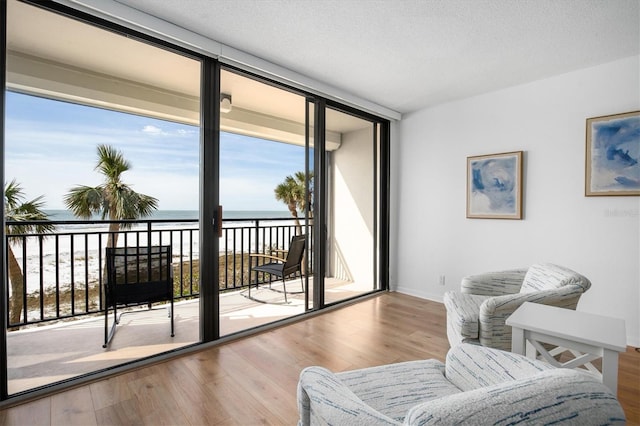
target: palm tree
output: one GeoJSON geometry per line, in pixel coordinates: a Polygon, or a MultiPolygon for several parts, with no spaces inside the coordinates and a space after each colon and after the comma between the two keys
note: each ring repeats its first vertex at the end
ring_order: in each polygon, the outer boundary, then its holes
{"type": "MultiPolygon", "coordinates": [[[[309,213],[313,212],[313,171],[308,174],[300,171],[291,176],[291,175],[286,176],[284,181],[277,186],[274,191],[276,199],[284,202],[287,206],[294,220],[296,228],[296,235],[302,235],[302,228],[298,216],[298,211],[304,212],[308,209],[309,213]]],[[[303,258],[301,274],[305,275],[307,271],[306,253],[303,258]]]]}
{"type": "MultiPolygon", "coordinates": [[[[15,179],[5,185],[4,197],[5,201],[4,212],[6,222],[49,221],[48,215],[41,210],[44,204],[42,195],[30,201],[24,201],[24,193],[19,183],[15,179]]],[[[14,254],[11,244],[7,244],[9,276],[12,296],[9,303],[9,324],[19,324],[23,307],[24,275],[20,265],[14,254]]],[[[19,224],[5,225],[5,234],[9,236],[10,243],[19,244],[24,240],[20,237],[11,237],[11,235],[41,234],[51,232],[56,228],[50,223],[31,224],[19,224]]]]}
{"type": "MultiPolygon", "coordinates": [[[[151,196],[137,193],[128,185],[121,181],[122,174],[131,168],[131,164],[125,159],[122,153],[107,145],[98,145],[98,164],[94,168],[104,175],[104,183],[95,187],[81,185],[70,189],[64,200],[67,207],[75,216],[84,219],[90,219],[95,214],[99,214],[102,220],[114,220],[137,219],[148,216],[158,208],[158,200],[151,196]]],[[[122,229],[130,228],[131,224],[121,224],[116,222],[109,224],[109,237],[107,241],[107,247],[115,247],[118,241],[118,232],[122,229]]]]}
{"type": "Polygon", "coordinates": [[[276,199],[286,204],[295,222],[298,234],[301,234],[301,227],[298,216],[298,211],[304,212],[308,209],[312,213],[313,187],[313,172],[310,172],[307,176],[304,172],[300,171],[291,176],[291,175],[286,176],[284,181],[277,186],[274,191],[276,199]]]}
{"type": "MultiPolygon", "coordinates": [[[[85,186],[78,186],[71,188],[64,200],[67,207],[75,216],[85,219],[90,219],[95,214],[99,214],[103,220],[109,220],[113,221],[135,219],[148,216],[157,208],[157,198],[135,192],[132,188],[121,180],[121,175],[132,167],[124,157],[122,153],[107,145],[98,145],[97,149],[98,157],[98,162],[95,169],[104,175],[105,180],[102,184],[95,187],[85,186]]],[[[106,247],[116,247],[120,229],[128,229],[132,224],[112,222],[109,225],[109,234],[106,247]]]]}

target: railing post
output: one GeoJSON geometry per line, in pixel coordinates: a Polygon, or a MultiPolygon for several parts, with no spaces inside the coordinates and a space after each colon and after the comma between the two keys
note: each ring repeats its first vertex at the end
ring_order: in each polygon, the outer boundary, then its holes
{"type": "Polygon", "coordinates": [[[259,239],[260,220],[256,218],[255,223],[255,240],[254,238],[255,244],[255,252],[258,253],[260,252],[258,247],[259,239]]]}
{"type": "MultiPolygon", "coordinates": [[[[151,221],[147,221],[147,276],[149,280],[151,279],[152,269],[152,239],[151,235],[152,225],[151,221]]],[[[160,235],[159,240],[159,247],[162,243],[160,235]]]]}
{"type": "MultiPolygon", "coordinates": [[[[256,218],[255,223],[255,250],[256,254],[261,252],[259,247],[260,227],[260,220],[256,218]]],[[[248,274],[249,276],[249,282],[248,284],[250,287],[252,279],[251,274],[252,261],[250,256],[249,258],[249,269],[250,273],[248,274]]],[[[256,272],[255,277],[257,283],[258,280],[258,275],[256,272]]]]}
{"type": "MultiPolygon", "coordinates": [[[[28,308],[27,287],[27,274],[23,272],[23,276],[22,295],[20,295],[23,299],[23,321],[26,325],[28,321],[28,311],[27,313],[28,308]]],[[[22,254],[23,258],[22,261],[23,265],[22,267],[22,271],[27,271],[27,238],[23,236],[22,250],[22,254]]]]}

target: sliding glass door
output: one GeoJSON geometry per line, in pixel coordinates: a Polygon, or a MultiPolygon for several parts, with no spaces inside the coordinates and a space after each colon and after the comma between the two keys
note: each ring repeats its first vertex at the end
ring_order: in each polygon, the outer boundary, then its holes
{"type": "Polygon", "coordinates": [[[65,382],[76,383],[94,374],[241,333],[352,298],[386,288],[388,122],[299,89],[275,82],[105,21],[81,13],[60,4],[10,0],[5,3],[7,32],[3,54],[5,73],[2,112],[1,159],[4,175],[3,279],[0,401],[65,382]],[[130,291],[159,282],[169,288],[163,299],[129,298],[130,291]]]}
{"type": "Polygon", "coordinates": [[[199,342],[198,274],[199,254],[199,169],[201,60],[15,0],[7,2],[7,23],[4,155],[7,301],[1,312],[7,313],[7,393],[11,395],[162,353],[199,342]],[[144,289],[145,282],[155,282],[154,274],[170,262],[164,300],[151,299],[141,290],[124,300],[124,287],[113,284],[126,282],[130,288],[144,289]],[[151,253],[159,247],[167,247],[171,256],[156,260],[147,255],[140,263],[137,253],[151,253]],[[115,251],[124,254],[111,264],[107,255],[115,251]],[[170,318],[171,302],[173,298],[173,333],[170,318]],[[118,262],[122,263],[124,275],[119,275],[118,262]]]}
{"type": "Polygon", "coordinates": [[[220,335],[224,336],[304,313],[310,271],[306,263],[309,249],[313,241],[309,220],[313,174],[306,165],[309,156],[305,122],[305,96],[258,80],[254,77],[229,69],[222,69],[220,79],[220,122],[219,199],[222,206],[222,228],[219,240],[219,277],[220,335]],[[304,238],[299,251],[292,242],[300,237],[304,238]]]}

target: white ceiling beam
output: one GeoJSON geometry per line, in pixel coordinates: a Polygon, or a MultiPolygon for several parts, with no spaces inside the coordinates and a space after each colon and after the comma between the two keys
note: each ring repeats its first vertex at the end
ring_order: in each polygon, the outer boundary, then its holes
{"type": "Polygon", "coordinates": [[[391,120],[401,120],[401,113],[350,94],[332,86],[295,72],[229,46],[222,44],[210,39],[112,0],[55,0],[56,2],[124,26],[188,49],[219,59],[221,62],[238,67],[295,87],[391,120]]]}
{"type": "MultiPolygon", "coordinates": [[[[98,73],[48,60],[10,51],[7,55],[7,85],[9,89],[17,92],[117,111],[131,113],[184,124],[198,126],[200,119],[200,105],[199,98],[98,73]]],[[[236,106],[228,113],[221,114],[221,131],[303,146],[305,145],[305,124],[240,108],[236,106]]],[[[326,146],[329,151],[339,149],[342,135],[338,132],[327,131],[326,146]]]]}

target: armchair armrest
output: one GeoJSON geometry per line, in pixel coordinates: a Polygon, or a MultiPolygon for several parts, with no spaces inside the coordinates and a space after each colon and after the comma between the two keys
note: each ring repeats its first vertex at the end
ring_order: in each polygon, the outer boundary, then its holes
{"type": "Polygon", "coordinates": [[[575,309],[578,301],[583,292],[579,286],[572,286],[568,285],[560,288],[530,293],[521,293],[504,295],[490,298],[484,301],[480,308],[480,322],[483,323],[483,318],[496,317],[500,316],[505,318],[515,311],[521,305],[525,302],[539,303],[572,309],[575,309]]]}
{"type": "Polygon", "coordinates": [[[519,379],[448,396],[419,404],[410,410],[404,421],[406,425],[425,425],[438,424],[443,425],[476,423],[489,424],[551,424],[555,422],[574,425],[597,424],[625,424],[625,416],[622,408],[610,390],[593,376],[571,369],[550,369],[527,378],[519,379]]]}
{"type": "Polygon", "coordinates": [[[279,257],[265,254],[249,254],[250,257],[263,258],[281,262],[285,262],[286,260],[279,257]]]}
{"type": "Polygon", "coordinates": [[[481,304],[479,314],[479,339],[481,344],[504,350],[511,351],[511,327],[505,324],[506,319],[521,305],[525,302],[540,303],[570,309],[575,309],[583,291],[581,287],[576,285],[568,285],[560,288],[530,293],[522,293],[506,295],[489,298],[481,304]]]}
{"type": "Polygon", "coordinates": [[[447,379],[461,390],[466,391],[532,376],[553,368],[550,364],[529,358],[525,356],[472,344],[464,343],[451,348],[446,356],[445,373],[447,379]]]}
{"type": "Polygon", "coordinates": [[[366,404],[359,398],[334,374],[325,368],[315,366],[306,368],[301,372],[297,390],[298,396],[298,408],[300,415],[298,426],[338,424],[385,426],[401,424],[375,410],[366,404]]]}
{"type": "Polygon", "coordinates": [[[464,277],[461,283],[461,292],[478,295],[495,296],[518,293],[522,285],[527,269],[515,269],[509,270],[477,274],[464,277]]]}

